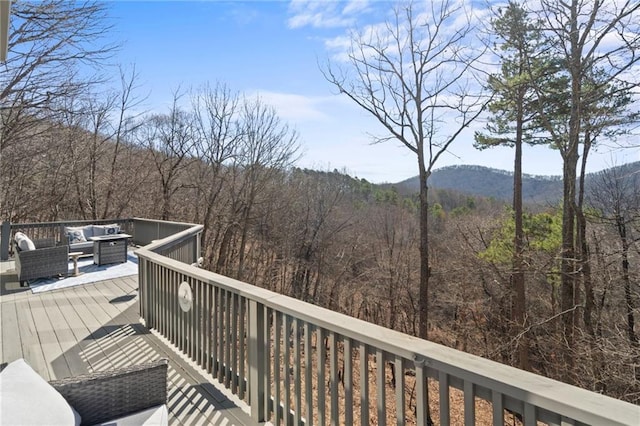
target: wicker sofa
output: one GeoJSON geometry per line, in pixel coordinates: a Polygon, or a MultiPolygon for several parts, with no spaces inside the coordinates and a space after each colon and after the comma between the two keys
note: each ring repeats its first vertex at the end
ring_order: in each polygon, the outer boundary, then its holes
{"type": "MultiPolygon", "coordinates": [[[[33,247],[22,244],[15,240],[15,268],[20,285],[23,286],[30,280],[59,275],[67,275],[69,270],[68,263],[68,258],[69,248],[67,245],[57,246],[54,238],[47,238],[45,239],[37,239],[32,241],[33,247]]],[[[19,232],[14,236],[19,238],[19,232]]]]}
{"type": "Polygon", "coordinates": [[[71,252],[81,252],[83,256],[93,255],[93,242],[90,237],[117,234],[122,232],[119,225],[115,223],[112,224],[100,225],[93,225],[91,224],[82,226],[72,227],[66,226],[62,228],[61,232],[63,244],[68,245],[71,252]]]}
{"type": "Polygon", "coordinates": [[[131,366],[116,370],[99,372],[49,382],[81,416],[83,424],[91,425],[111,422],[115,419],[127,417],[128,424],[144,424],[145,418],[151,410],[166,404],[167,400],[167,380],[168,360],[163,359],[147,364],[131,366]]]}
{"type": "Polygon", "coordinates": [[[167,382],[168,360],[162,359],[146,364],[126,367],[111,371],[99,372],[47,382],[22,358],[7,364],[0,374],[0,408],[2,424],[55,425],[168,425],[167,392],[167,382]]]}

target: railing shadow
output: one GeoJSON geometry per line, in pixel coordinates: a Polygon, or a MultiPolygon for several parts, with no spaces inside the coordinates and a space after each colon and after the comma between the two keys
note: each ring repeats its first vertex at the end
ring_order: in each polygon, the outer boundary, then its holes
{"type": "Polygon", "coordinates": [[[205,411],[209,411],[208,420],[202,424],[212,424],[214,414],[217,424],[227,418],[229,424],[252,424],[250,417],[212,383],[205,380],[209,379],[185,362],[175,351],[152,333],[142,324],[135,321],[139,316],[137,303],[133,300],[138,293],[120,295],[110,299],[109,303],[126,303],[131,304],[119,314],[84,336],[75,344],[50,363],[56,378],[68,376],[65,372],[71,369],[74,375],[97,371],[103,371],[125,367],[129,365],[140,364],[161,358],[170,359],[168,376],[169,386],[167,406],[171,416],[181,422],[185,419],[199,420],[205,411]]]}
{"type": "Polygon", "coordinates": [[[69,370],[75,373],[86,373],[124,367],[131,364],[130,360],[134,359],[136,347],[128,345],[133,337],[151,334],[149,330],[141,324],[130,321],[137,311],[137,306],[133,304],[126,310],[83,337],[79,339],[77,343],[66,350],[58,357],[52,361],[51,365],[56,378],[64,378],[69,370]]]}

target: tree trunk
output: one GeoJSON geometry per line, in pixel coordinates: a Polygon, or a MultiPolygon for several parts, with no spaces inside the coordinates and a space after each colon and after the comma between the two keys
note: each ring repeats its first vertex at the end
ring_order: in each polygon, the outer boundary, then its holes
{"type": "Polygon", "coordinates": [[[225,231],[220,246],[218,258],[216,264],[216,272],[223,275],[227,273],[227,261],[229,253],[231,249],[231,241],[233,236],[234,230],[233,231],[234,225],[231,223],[225,231]]]}
{"type": "MultiPolygon", "coordinates": [[[[243,280],[243,276],[245,267],[245,252],[247,243],[249,223],[249,219],[251,204],[247,204],[242,210],[242,214],[241,237],[240,246],[238,252],[238,263],[236,273],[236,279],[243,280]]],[[[253,199],[249,199],[249,203],[253,203],[253,199]]]]}
{"type": "Polygon", "coordinates": [[[161,219],[166,221],[171,218],[171,190],[170,185],[171,179],[170,177],[165,180],[163,177],[162,200],[162,210],[161,219]]]}
{"type": "Polygon", "coordinates": [[[632,297],[629,270],[629,263],[628,256],[629,244],[627,236],[626,224],[624,218],[619,213],[616,218],[616,222],[622,246],[622,276],[624,287],[627,321],[627,331],[630,343],[635,346],[638,342],[634,330],[635,326],[634,309],[634,305],[632,297]]]}
{"type": "Polygon", "coordinates": [[[516,135],[515,148],[513,202],[515,229],[511,279],[512,285],[511,293],[512,297],[512,321],[515,325],[515,334],[521,334],[520,338],[517,343],[518,347],[518,364],[520,369],[529,370],[528,346],[526,332],[526,311],[525,280],[523,264],[523,217],[522,194],[522,158],[523,118],[523,102],[524,92],[521,88],[518,95],[519,99],[517,103],[516,135]]]}
{"type": "MultiPolygon", "coordinates": [[[[428,195],[428,178],[430,173],[425,166],[423,149],[419,152],[418,156],[420,175],[419,173],[420,185],[420,274],[419,297],[418,303],[419,307],[419,314],[418,337],[427,340],[428,338],[428,303],[429,299],[428,295],[430,274],[428,234],[428,218],[429,214],[428,195]]],[[[430,415],[428,384],[427,382],[426,390],[427,412],[427,425],[432,426],[433,422],[430,415]]]]}
{"type": "Polygon", "coordinates": [[[423,160],[420,165],[420,173],[419,177],[420,181],[420,273],[419,296],[419,325],[418,329],[419,333],[418,337],[424,339],[428,339],[428,295],[430,268],[429,263],[428,224],[428,215],[429,215],[427,178],[428,174],[424,166],[423,160]]]}
{"type": "Polygon", "coordinates": [[[561,274],[561,280],[560,305],[561,312],[565,312],[562,317],[563,327],[564,346],[562,349],[562,356],[564,363],[566,375],[564,380],[569,381],[573,367],[573,357],[571,354],[574,342],[574,313],[573,309],[574,305],[575,271],[575,251],[574,247],[575,235],[575,191],[576,161],[570,159],[566,159],[563,166],[564,184],[564,193],[562,227],[561,274]]]}
{"type": "Polygon", "coordinates": [[[575,217],[576,193],[575,189],[577,173],[578,149],[580,138],[581,97],[581,68],[582,54],[579,37],[578,24],[578,5],[576,1],[571,2],[571,15],[570,42],[571,48],[569,64],[569,70],[571,77],[571,104],[568,141],[563,148],[563,198],[561,280],[561,311],[565,312],[562,317],[563,321],[563,332],[564,344],[562,350],[563,367],[565,374],[564,380],[569,383],[573,383],[572,373],[574,368],[574,361],[572,353],[574,344],[574,328],[575,324],[574,295],[576,278],[575,263],[575,217]]]}
{"type": "Polygon", "coordinates": [[[592,321],[592,316],[594,308],[594,298],[593,287],[591,279],[590,256],[590,252],[586,235],[586,219],[583,212],[587,158],[591,147],[591,138],[589,132],[585,132],[585,136],[581,166],[578,200],[576,211],[577,230],[576,241],[576,248],[579,252],[578,258],[580,267],[579,268],[585,298],[583,314],[583,320],[585,328],[592,337],[595,335],[592,321]]]}

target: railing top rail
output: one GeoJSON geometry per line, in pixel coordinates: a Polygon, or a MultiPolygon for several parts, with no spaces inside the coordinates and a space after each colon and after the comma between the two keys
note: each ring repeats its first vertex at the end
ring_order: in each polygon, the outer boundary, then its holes
{"type": "Polygon", "coordinates": [[[135,252],[141,257],[207,283],[218,286],[283,313],[344,336],[446,373],[463,380],[467,380],[544,409],[558,413],[588,424],[635,424],[640,417],[640,407],[635,405],[544,377],[408,335],[282,295],[221,275],[187,265],[152,252],[149,245],[135,252]]]}
{"type": "Polygon", "coordinates": [[[179,226],[183,226],[186,228],[190,228],[196,226],[200,226],[202,227],[204,225],[194,223],[182,222],[151,219],[142,218],[134,217],[134,218],[129,219],[133,221],[153,223],[172,225],[179,226]]]}
{"type": "Polygon", "coordinates": [[[14,223],[10,224],[11,229],[19,228],[40,227],[45,227],[60,226],[71,223],[76,224],[97,224],[104,223],[125,222],[129,222],[133,219],[127,218],[111,218],[113,219],[108,219],[70,220],[66,220],[47,222],[14,223]]]}
{"type": "MultiPolygon", "coordinates": [[[[135,251],[136,254],[138,254],[142,251],[149,251],[154,253],[164,248],[169,248],[173,246],[176,242],[181,241],[187,238],[202,232],[203,228],[203,225],[194,225],[189,228],[184,230],[161,239],[159,239],[147,245],[142,248],[135,251]]],[[[164,259],[166,257],[161,257],[164,259]]]]}

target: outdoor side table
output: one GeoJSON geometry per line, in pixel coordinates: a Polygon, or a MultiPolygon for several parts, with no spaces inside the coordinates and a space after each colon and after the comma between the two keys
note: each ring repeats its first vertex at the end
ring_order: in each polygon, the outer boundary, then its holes
{"type": "Polygon", "coordinates": [[[79,276],[80,274],[78,267],[78,260],[81,255],[83,255],[83,252],[69,252],[68,254],[69,258],[73,261],[74,265],[74,270],[72,276],[79,276]]]}
{"type": "Polygon", "coordinates": [[[132,236],[127,234],[114,234],[112,235],[108,235],[92,237],[90,239],[94,245],[93,247],[94,263],[98,265],[117,263],[125,263],[127,260],[127,252],[128,240],[132,236]]]}

